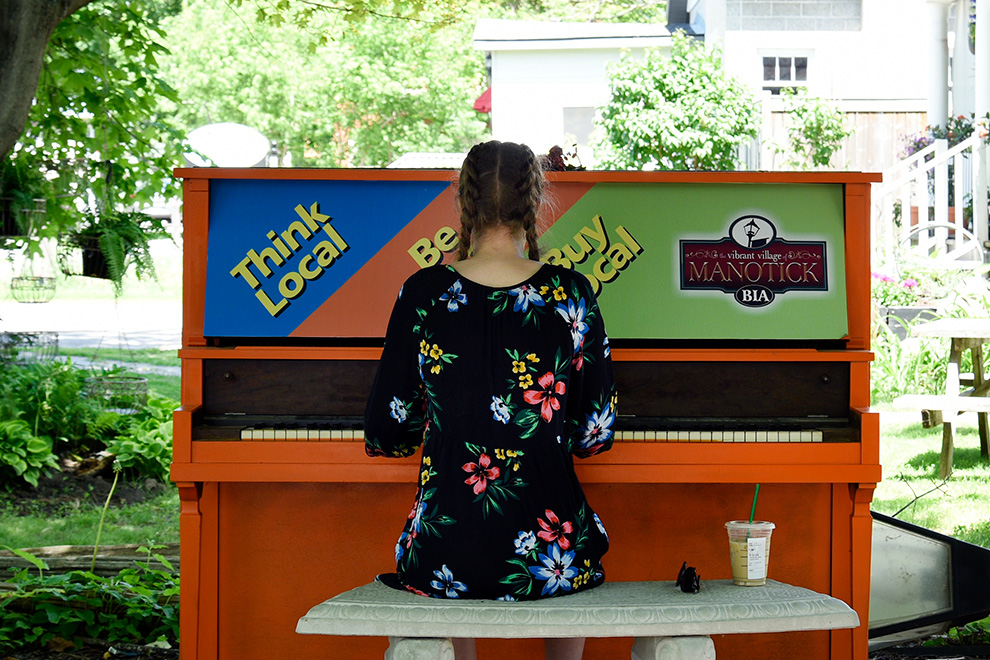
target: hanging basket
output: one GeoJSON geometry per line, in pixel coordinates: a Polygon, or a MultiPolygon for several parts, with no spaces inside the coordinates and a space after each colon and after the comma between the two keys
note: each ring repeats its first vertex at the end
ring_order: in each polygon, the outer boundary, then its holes
{"type": "Polygon", "coordinates": [[[147,405],[148,383],[147,378],[137,376],[115,375],[87,377],[84,382],[83,395],[93,401],[105,411],[114,412],[122,415],[135,413],[147,405]]]}
{"type": "Polygon", "coordinates": [[[5,364],[24,366],[32,363],[52,361],[58,354],[58,332],[8,332],[0,333],[0,360],[5,364]]]}
{"type": "Polygon", "coordinates": [[[67,276],[82,276],[103,279],[110,279],[106,258],[99,246],[97,237],[73,234],[60,237],[59,241],[58,260],[61,271],[67,276]]]}
{"type": "Polygon", "coordinates": [[[11,294],[15,301],[25,303],[48,303],[54,298],[56,289],[56,281],[54,277],[27,276],[18,276],[11,279],[11,294]]]}
{"type": "Polygon", "coordinates": [[[0,198],[0,237],[8,238],[24,236],[28,233],[25,228],[31,228],[41,226],[47,209],[47,202],[43,199],[34,199],[35,208],[15,210],[14,199],[9,197],[0,198]],[[18,214],[22,220],[18,223],[18,214]]]}
{"type": "Polygon", "coordinates": [[[19,231],[16,220],[16,213],[11,207],[13,201],[11,197],[0,198],[0,237],[13,237],[18,235],[19,231]]]}

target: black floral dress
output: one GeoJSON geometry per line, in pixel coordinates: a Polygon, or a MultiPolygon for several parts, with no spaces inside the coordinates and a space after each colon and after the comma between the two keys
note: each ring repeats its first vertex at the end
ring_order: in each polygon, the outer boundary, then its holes
{"type": "Polygon", "coordinates": [[[556,596],[597,586],[605,579],[600,560],[609,547],[605,527],[588,504],[574,471],[572,456],[588,457],[611,448],[616,407],[608,340],[597,302],[586,278],[569,270],[546,264],[526,281],[510,287],[488,287],[465,279],[449,266],[439,265],[420,270],[405,282],[388,325],[384,351],[366,413],[366,451],[373,456],[408,456],[424,445],[416,498],[396,545],[397,576],[386,576],[384,582],[433,597],[517,600],[556,596]]]}

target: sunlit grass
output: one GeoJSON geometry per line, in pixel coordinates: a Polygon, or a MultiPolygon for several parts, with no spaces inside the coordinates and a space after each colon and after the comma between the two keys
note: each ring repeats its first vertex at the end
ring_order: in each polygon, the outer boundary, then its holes
{"type": "Polygon", "coordinates": [[[63,356],[78,357],[97,363],[105,363],[105,366],[124,365],[131,363],[147,364],[157,366],[180,366],[181,362],[177,355],[177,351],[173,349],[142,348],[138,349],[80,347],[76,348],[59,347],[59,354],[63,356]]]}
{"type": "Polygon", "coordinates": [[[990,462],[981,456],[976,414],[962,415],[956,428],[954,447],[953,474],[948,480],[939,480],[938,473],[942,442],[942,425],[926,430],[920,424],[920,413],[913,415],[881,412],[881,460],[884,476],[874,495],[873,510],[890,515],[897,513],[898,518],[944,534],[990,548],[990,462]]]}
{"type": "MultiPolygon", "coordinates": [[[[8,505],[0,504],[0,527],[3,531],[3,544],[15,548],[38,547],[57,545],[94,545],[103,503],[81,501],[77,504],[67,504],[56,514],[40,512],[19,515],[8,505]]],[[[109,507],[101,538],[101,545],[178,543],[179,499],[177,489],[170,484],[166,492],[139,503],[109,507]]]]}

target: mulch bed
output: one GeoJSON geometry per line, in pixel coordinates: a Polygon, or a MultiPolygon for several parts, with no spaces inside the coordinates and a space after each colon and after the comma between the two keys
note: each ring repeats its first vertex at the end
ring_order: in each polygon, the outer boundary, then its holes
{"type": "Polygon", "coordinates": [[[178,660],[180,651],[176,648],[169,649],[120,643],[111,644],[97,640],[87,640],[77,647],[62,640],[54,640],[49,648],[16,651],[5,656],[1,660],[160,660],[178,660]]]}
{"type": "MultiPolygon", "coordinates": [[[[80,462],[62,460],[63,469],[41,478],[36,489],[27,485],[12,492],[5,498],[11,504],[11,510],[20,515],[58,515],[69,509],[92,505],[103,507],[113,483],[112,463],[99,456],[92,456],[80,462]]],[[[114,489],[110,506],[121,506],[137,503],[166,491],[166,485],[154,479],[148,479],[141,483],[132,483],[121,477],[114,489]]]]}

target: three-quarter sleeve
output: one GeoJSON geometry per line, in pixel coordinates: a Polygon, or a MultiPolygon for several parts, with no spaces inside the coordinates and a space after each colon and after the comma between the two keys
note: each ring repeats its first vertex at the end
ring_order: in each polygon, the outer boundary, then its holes
{"type": "Polygon", "coordinates": [[[577,458],[586,458],[608,450],[613,442],[617,399],[608,338],[601,312],[594,294],[586,280],[582,280],[581,292],[586,310],[583,319],[583,335],[577,343],[572,361],[571,394],[568,404],[568,429],[571,451],[577,458]]]}
{"type": "Polygon", "coordinates": [[[423,441],[423,430],[425,421],[423,388],[420,369],[417,333],[418,315],[410,295],[402,296],[408,286],[404,285],[393,308],[386,333],[383,351],[365,413],[365,449],[368,456],[406,457],[414,453],[423,441]]]}

